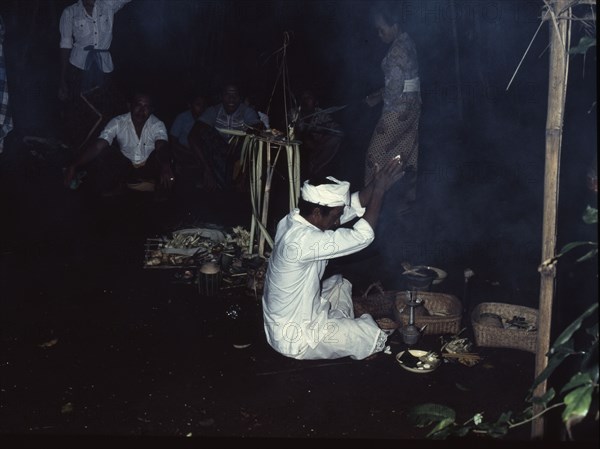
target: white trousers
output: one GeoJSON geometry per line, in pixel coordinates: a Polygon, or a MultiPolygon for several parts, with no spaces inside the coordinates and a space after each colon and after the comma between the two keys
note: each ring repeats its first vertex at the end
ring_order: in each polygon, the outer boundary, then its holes
{"type": "Polygon", "coordinates": [[[354,318],[352,298],[352,284],[340,275],[334,275],[324,280],[322,286],[322,306],[328,308],[327,314],[328,318],[323,329],[322,337],[315,347],[309,347],[295,358],[302,359],[334,359],[349,356],[354,359],[363,359],[374,353],[384,350],[387,337],[379,328],[370,314],[364,314],[358,318],[354,318]]]}

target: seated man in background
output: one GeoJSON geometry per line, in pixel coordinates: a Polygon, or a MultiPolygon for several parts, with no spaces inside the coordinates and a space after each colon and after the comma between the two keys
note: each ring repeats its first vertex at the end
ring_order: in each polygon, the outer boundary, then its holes
{"type": "Polygon", "coordinates": [[[164,200],[174,181],[174,177],[171,168],[167,132],[164,123],[152,114],[152,101],[149,95],[142,93],[136,93],[129,104],[130,112],[116,117],[110,120],[97,139],[84,150],[66,170],[64,179],[65,185],[69,186],[76,176],[78,169],[98,158],[93,168],[96,175],[96,191],[104,196],[112,196],[120,191],[125,181],[131,189],[142,190],[155,190],[155,199],[164,200]],[[118,150],[112,145],[115,137],[118,143],[118,150]]]}
{"type": "Polygon", "coordinates": [[[237,86],[230,84],[225,86],[222,92],[222,102],[214,106],[207,108],[193,127],[189,135],[189,146],[204,168],[204,187],[211,190],[217,188],[227,188],[232,182],[233,165],[238,155],[239,148],[234,144],[238,140],[232,135],[218,130],[248,131],[250,128],[261,129],[261,122],[256,111],[242,102],[242,98],[237,86]]]}
{"type": "Polygon", "coordinates": [[[301,158],[303,177],[310,178],[323,176],[328,170],[329,165],[338,152],[344,135],[339,124],[335,122],[332,117],[318,106],[318,101],[313,91],[307,89],[302,92],[299,106],[291,110],[288,115],[288,123],[294,123],[295,139],[301,140],[301,158]]]}
{"type": "Polygon", "coordinates": [[[361,191],[350,195],[348,182],[329,177],[321,182],[310,180],[304,183],[298,208],[288,214],[278,224],[272,253],[268,263],[262,299],[265,331],[268,343],[277,351],[285,356],[297,359],[333,359],[348,356],[355,359],[363,359],[384,349],[387,337],[368,313],[358,318],[354,317],[351,283],[338,274],[322,280],[328,260],[358,252],[371,244],[385,193],[403,174],[400,157],[390,160],[382,170],[378,170],[374,180],[361,191]],[[356,217],[362,217],[350,228],[338,227],[356,217]]]}
{"type": "Polygon", "coordinates": [[[176,170],[181,169],[185,167],[197,165],[198,161],[191,149],[189,143],[189,135],[191,130],[202,114],[207,108],[207,100],[205,96],[200,94],[194,93],[189,98],[188,105],[188,109],[177,115],[169,131],[169,140],[172,152],[176,170]]]}

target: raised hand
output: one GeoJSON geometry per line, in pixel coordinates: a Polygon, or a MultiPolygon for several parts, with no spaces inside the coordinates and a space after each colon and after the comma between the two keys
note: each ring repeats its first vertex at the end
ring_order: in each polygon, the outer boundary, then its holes
{"type": "Polygon", "coordinates": [[[404,175],[404,164],[400,155],[398,155],[386,163],[382,168],[376,167],[374,183],[375,182],[374,188],[386,191],[404,175]]]}

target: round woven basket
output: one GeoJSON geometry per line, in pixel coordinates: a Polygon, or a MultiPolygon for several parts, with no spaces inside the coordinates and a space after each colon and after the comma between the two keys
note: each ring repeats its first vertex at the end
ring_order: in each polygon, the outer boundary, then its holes
{"type": "Polygon", "coordinates": [[[516,316],[522,317],[529,323],[534,323],[536,329],[538,324],[538,310],[528,307],[502,303],[493,303],[489,302],[477,305],[472,311],[471,318],[475,341],[478,346],[483,347],[496,347],[517,349],[535,353],[537,340],[537,331],[533,330],[519,329],[513,329],[489,325],[481,318],[491,314],[499,316],[503,322],[511,319],[516,316]]]}
{"type": "MultiPolygon", "coordinates": [[[[415,325],[421,329],[424,325],[423,334],[457,334],[460,330],[460,325],[462,317],[462,305],[456,296],[434,292],[426,292],[421,291],[413,293],[424,302],[419,306],[425,308],[429,315],[415,315],[415,325]]],[[[394,315],[397,321],[404,325],[408,325],[410,309],[407,305],[411,292],[406,291],[402,291],[397,293],[395,301],[394,315]]]]}
{"type": "Polygon", "coordinates": [[[395,305],[396,291],[384,291],[379,283],[375,283],[370,285],[362,296],[357,296],[353,297],[353,302],[355,318],[367,313],[371,315],[381,329],[390,330],[398,328],[400,324],[394,318],[394,314],[393,310],[395,305]],[[376,289],[378,293],[369,295],[369,291],[376,289]]]}

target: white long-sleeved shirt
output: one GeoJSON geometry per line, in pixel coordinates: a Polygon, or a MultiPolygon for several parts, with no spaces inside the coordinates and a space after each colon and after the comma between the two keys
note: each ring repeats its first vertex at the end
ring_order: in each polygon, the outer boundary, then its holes
{"type": "Polygon", "coordinates": [[[105,140],[111,145],[116,136],[116,138],[122,153],[136,165],[143,163],[155,149],[156,141],[161,140],[168,141],[167,131],[164,123],[153,115],[150,115],[143,127],[140,137],[137,134],[130,113],[126,113],[110,120],[98,137],[105,140]]]}
{"type": "MultiPolygon", "coordinates": [[[[112,40],[112,32],[115,13],[132,0],[96,0],[91,17],[87,12],[81,0],[74,4],[65,8],[62,13],[59,24],[59,28],[61,36],[60,43],[60,48],[71,49],[69,61],[72,65],[80,69],[85,70],[85,62],[89,52],[85,47],[92,46],[95,50],[109,50],[112,40]]],[[[106,73],[112,72],[114,68],[111,56],[108,51],[104,51],[99,54],[100,58],[102,71],[106,73]]]]}
{"type": "MultiPolygon", "coordinates": [[[[301,353],[308,345],[314,348],[324,335],[321,331],[328,318],[328,311],[321,299],[321,282],[328,260],[352,254],[366,248],[374,239],[374,231],[367,221],[363,219],[358,220],[352,228],[341,228],[323,231],[310,223],[300,215],[299,210],[295,209],[279,222],[275,236],[273,252],[269,260],[264,286],[263,305],[264,324],[267,340],[278,352],[294,357],[301,353]]],[[[365,210],[360,203],[358,191],[351,196],[351,204],[346,208],[340,222],[344,223],[357,216],[362,217],[365,210]]]]}

